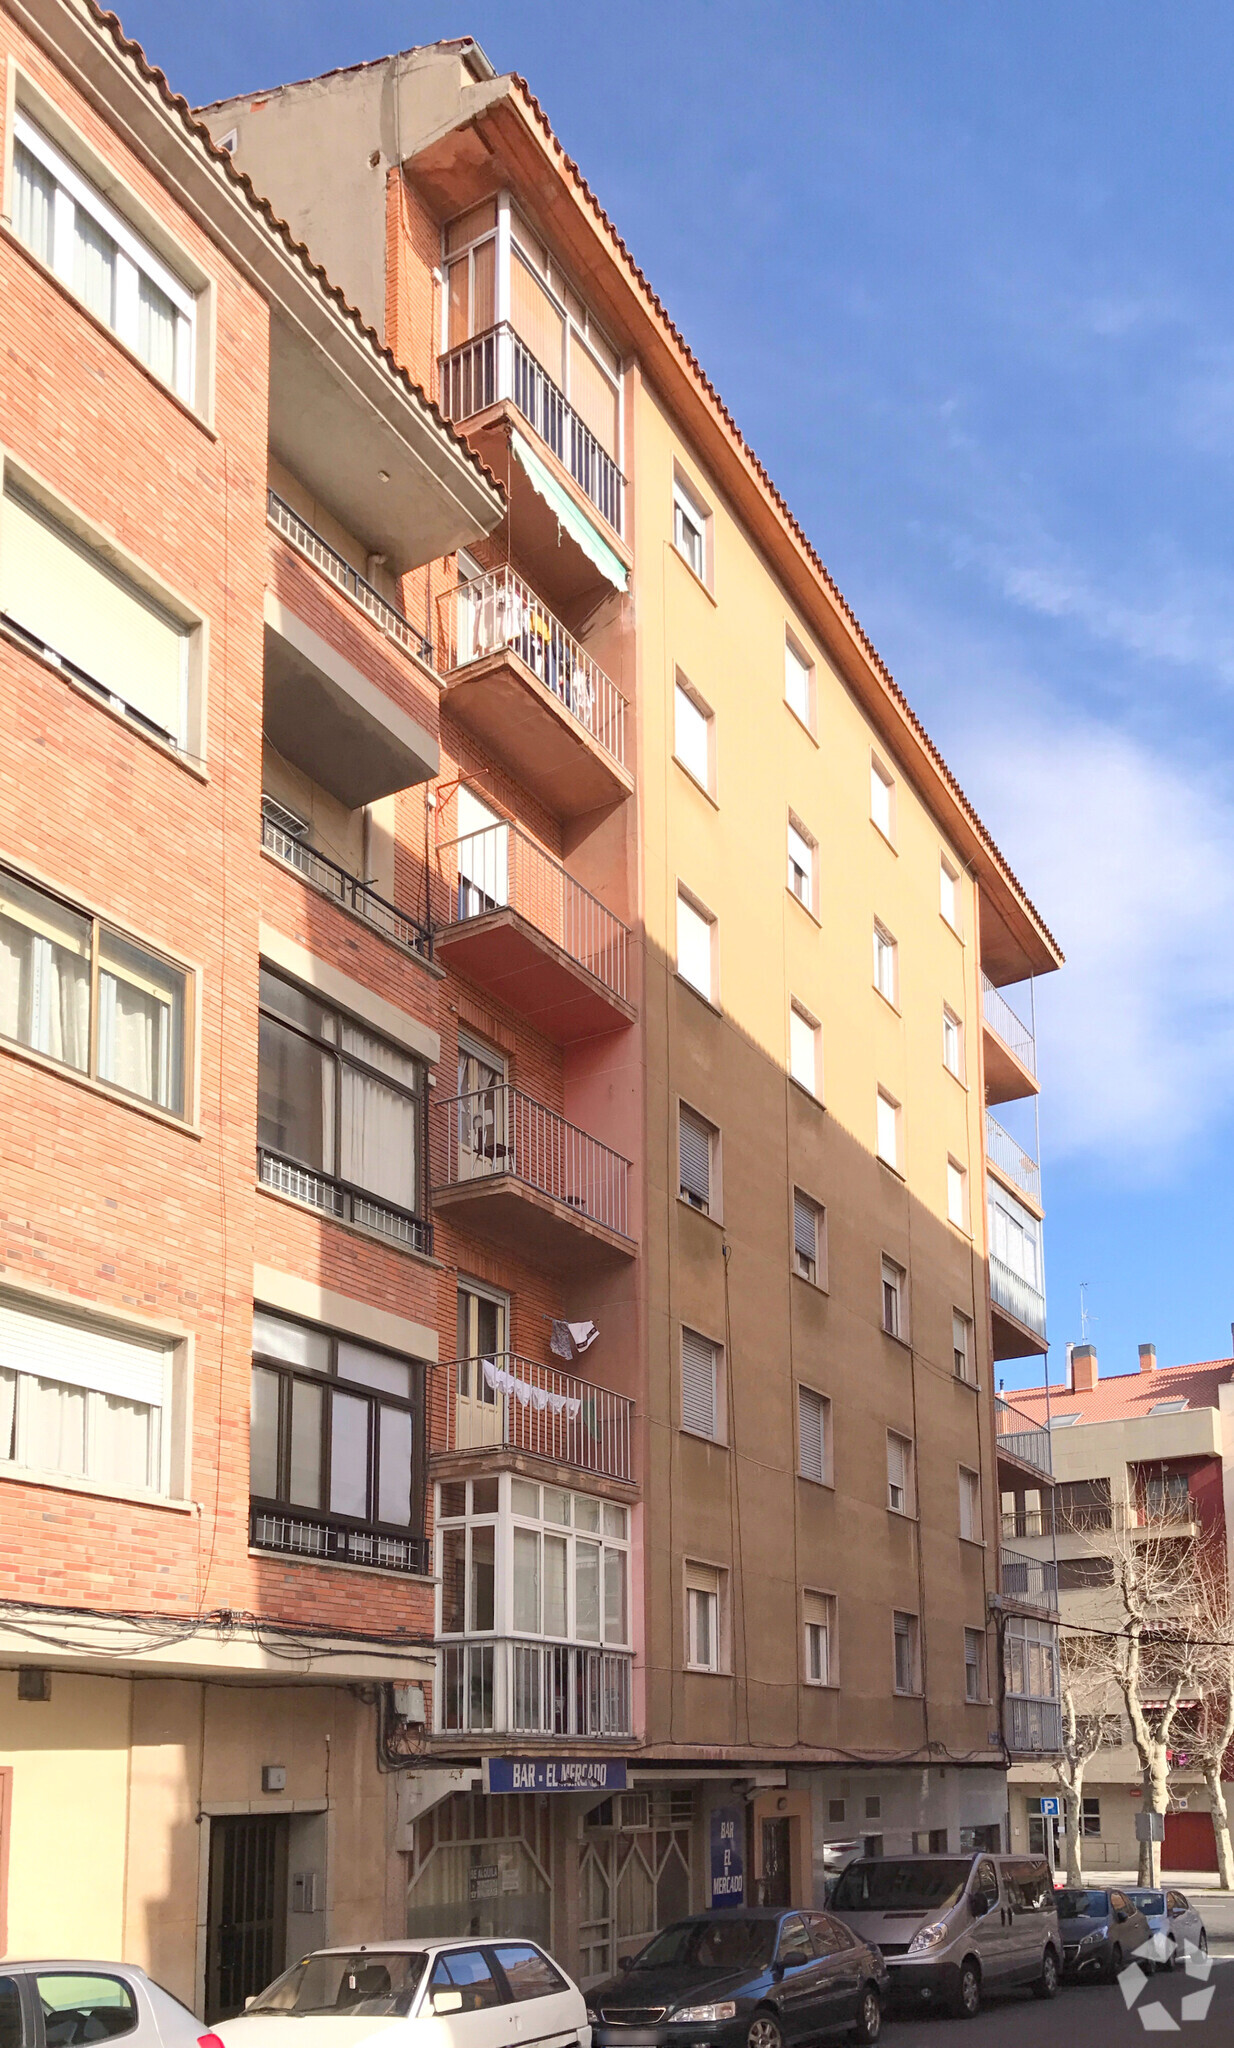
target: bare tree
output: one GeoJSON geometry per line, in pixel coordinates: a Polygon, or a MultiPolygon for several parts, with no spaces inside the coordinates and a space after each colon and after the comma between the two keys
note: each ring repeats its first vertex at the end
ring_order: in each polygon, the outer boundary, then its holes
{"type": "Polygon", "coordinates": [[[1201,1558],[1198,1587],[1200,1634],[1197,1657],[1198,1705],[1186,1718],[1186,1760],[1201,1767],[1210,1799],[1221,1889],[1234,1890],[1234,1852],[1231,1845],[1230,1821],[1223,1780],[1225,1761],[1234,1738],[1234,1614],[1224,1545],[1215,1539],[1206,1545],[1201,1558]]]}
{"type": "Polygon", "coordinates": [[[1075,1888],[1084,1885],[1081,1851],[1084,1782],[1088,1766],[1103,1747],[1118,1745],[1120,1723],[1118,1713],[1111,1714],[1114,1662],[1110,1635],[1062,1629],[1059,1646],[1062,1741],[1061,1753],[1055,1762],[1064,1815],[1067,1884],[1075,1888]]]}

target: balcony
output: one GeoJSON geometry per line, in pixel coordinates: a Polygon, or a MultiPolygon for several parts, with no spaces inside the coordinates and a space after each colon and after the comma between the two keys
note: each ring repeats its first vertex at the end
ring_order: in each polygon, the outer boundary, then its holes
{"type": "Polygon", "coordinates": [[[1045,1353],[1048,1347],[1046,1337],[1046,1302],[1042,1293],[994,1255],[989,1254],[988,1265],[991,1302],[994,1313],[994,1354],[996,1360],[1045,1353]]]}
{"type": "Polygon", "coordinates": [[[629,1738],[632,1733],[631,1690],[632,1654],[573,1644],[493,1638],[484,1642],[464,1641],[438,1646],[439,1679],[435,1689],[438,1735],[492,1733],[578,1739],[629,1738]]]}
{"type": "Polygon", "coordinates": [[[1013,1757],[1029,1757],[1060,1753],[1062,1745],[1061,1703],[1057,1700],[1020,1697],[1008,1694],[1005,1701],[1004,1737],[1007,1749],[1013,1757]]]}
{"type": "Polygon", "coordinates": [[[445,678],[442,707],[477,738],[559,817],[572,817],[625,799],[633,785],[627,766],[627,700],[526,582],[506,566],[463,582],[439,600],[437,632],[445,678]]]}
{"type": "Polygon", "coordinates": [[[431,1256],[433,1236],[431,1223],[337,1177],[307,1167],[286,1156],[261,1146],[257,1147],[257,1172],[260,1185],[336,1220],[353,1225],[406,1250],[431,1256]]]}
{"type": "Polygon", "coordinates": [[[380,594],[357,570],[272,489],[267,490],[267,522],[363,611],[401,649],[431,669],[432,650],[430,640],[413,626],[398,608],[380,594]]]}
{"type": "Polygon", "coordinates": [[[1000,1591],[1007,1599],[1047,1614],[1055,1614],[1057,1610],[1057,1573],[1052,1560],[1045,1560],[1002,1546],[1000,1550],[1000,1591]]]}
{"type": "Polygon", "coordinates": [[[1110,1530],[1113,1525],[1113,1505],[1094,1502],[1078,1506],[1030,1509],[1024,1508],[1006,1512],[1000,1518],[1003,1539],[1019,1540],[1078,1535],[1110,1530]]]}
{"type": "Polygon", "coordinates": [[[996,1395],[995,1400],[996,1449],[999,1459],[1006,1459],[1036,1475],[1044,1475],[1052,1479],[1052,1457],[1049,1431],[1000,1395],[996,1395]]]}
{"type": "Polygon", "coordinates": [[[502,1353],[490,1357],[447,1361],[435,1369],[446,1381],[446,1442],[439,1455],[505,1450],[575,1468],[579,1472],[631,1483],[633,1402],[608,1390],[514,1354],[502,1353]]]}
{"type": "Polygon", "coordinates": [[[283,1504],[253,1500],[250,1505],[249,1541],[251,1548],[276,1555],[313,1559],[325,1563],[346,1563],[423,1576],[429,1572],[431,1544],[423,1534],[394,1535],[382,1533],[370,1527],[306,1509],[289,1509],[283,1504]]]}
{"type": "Polygon", "coordinates": [[[556,1043],[567,1044],[629,1025],[636,1013],[626,998],[628,928],[519,827],[503,822],[440,847],[438,869],[449,892],[453,921],[437,935],[437,956],[525,1018],[556,1043]]]}
{"type": "Polygon", "coordinates": [[[1021,1147],[987,1110],[986,1115],[986,1149],[988,1162],[1001,1177],[1008,1182],[1040,1210],[1041,1206],[1040,1168],[1037,1161],[1021,1147]]]}
{"type": "Polygon", "coordinates": [[[303,880],[406,952],[426,958],[431,957],[431,936],[422,926],[333,861],[309,847],[301,835],[286,828],[263,809],[262,828],[262,849],[299,875],[303,880]]]}
{"type": "Polygon", "coordinates": [[[628,1233],[629,1161],[518,1089],[504,1083],[434,1104],[430,1116],[434,1211],[506,1250],[562,1268],[577,1269],[580,1260],[633,1257],[636,1247],[628,1233]]]}
{"type": "Polygon", "coordinates": [[[1037,1093],[1034,1032],[1019,1017],[996,986],[982,973],[982,994],[984,1034],[984,1065],[987,1102],[999,1103],[1037,1093]]]}

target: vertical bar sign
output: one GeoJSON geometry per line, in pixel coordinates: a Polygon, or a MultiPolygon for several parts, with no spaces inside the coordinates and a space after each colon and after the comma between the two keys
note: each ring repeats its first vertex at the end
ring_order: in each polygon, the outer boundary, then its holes
{"type": "Polygon", "coordinates": [[[717,1807],[712,1809],[710,1821],[711,1908],[744,1905],[743,1849],[744,1845],[744,1813],[740,1807],[717,1807]]]}

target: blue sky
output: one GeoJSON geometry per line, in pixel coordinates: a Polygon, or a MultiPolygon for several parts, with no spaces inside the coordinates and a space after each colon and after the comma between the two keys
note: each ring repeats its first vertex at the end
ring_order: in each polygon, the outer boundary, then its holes
{"type": "Polygon", "coordinates": [[[1234,29],[1226,6],[1003,0],[816,0],[751,7],[722,0],[454,3],[126,0],[122,20],[193,102],[258,88],[445,35],[475,34],[498,68],[522,71],[814,540],[1068,954],[1069,967],[1037,988],[1047,1275],[1055,1376],[1078,1325],[1082,1281],[1104,1371],[1132,1369],[1138,1340],[1155,1340],[1162,1364],[1228,1354],[1234,1305],[1227,1164],[1234,1142],[1234,559],[1234,273],[1228,255],[1234,207],[1234,29]]]}

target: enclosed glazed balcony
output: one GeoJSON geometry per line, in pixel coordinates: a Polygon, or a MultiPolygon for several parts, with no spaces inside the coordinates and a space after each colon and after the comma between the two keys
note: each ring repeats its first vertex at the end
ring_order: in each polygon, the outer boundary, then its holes
{"type": "Polygon", "coordinates": [[[1040,1090],[1036,1072],[1035,1037],[1032,1028],[1021,1019],[997,987],[982,973],[982,990],[984,1043],[984,1066],[987,1102],[998,1103],[1035,1094],[1040,1090]]]}
{"type": "Polygon", "coordinates": [[[438,1648],[437,1728],[438,1735],[488,1733],[577,1739],[622,1738],[632,1735],[632,1653],[564,1643],[490,1638],[486,1641],[456,1642],[438,1648]]]}
{"type": "Polygon", "coordinates": [[[604,1257],[633,1257],[636,1247],[628,1234],[630,1162],[541,1103],[506,1083],[435,1103],[430,1118],[435,1212],[497,1245],[560,1268],[604,1257]]]}
{"type": "Polygon", "coordinates": [[[996,1448],[999,1459],[1036,1476],[1042,1475],[1052,1479],[1052,1451],[1049,1431],[1023,1411],[1015,1407],[1000,1394],[995,1399],[996,1448]]]}
{"type": "Polygon", "coordinates": [[[993,1316],[994,1352],[996,1360],[1044,1354],[1048,1347],[1046,1332],[1046,1302],[1043,1292],[1003,1259],[991,1252],[988,1259],[990,1293],[993,1316]]]}
{"type": "Polygon", "coordinates": [[[1008,1751],[1014,1756],[1034,1756],[1059,1752],[1062,1733],[1058,1654],[1058,1625],[1054,1617],[1009,1612],[1004,1626],[1004,1667],[1005,1701],[1004,1737],[1008,1751]]]}
{"type": "Polygon", "coordinates": [[[1041,1188],[1040,1169],[1037,1160],[1019,1144],[987,1110],[986,1115],[986,1146],[988,1163],[997,1173],[1040,1211],[1041,1205],[1041,1188]]]}
{"type": "Polygon", "coordinates": [[[627,699],[554,615],[532,587],[506,565],[463,582],[439,601],[437,633],[444,680],[442,707],[505,764],[520,782],[560,817],[572,817],[623,800],[633,788],[627,761],[627,699]]]}
{"type": "Polygon", "coordinates": [[[1037,1557],[1003,1546],[1000,1550],[1000,1589],[1005,1598],[1044,1613],[1057,1613],[1057,1573],[1053,1560],[1037,1557]]]}
{"type": "Polygon", "coordinates": [[[626,996],[628,929],[518,826],[500,822],[440,847],[439,870],[449,894],[452,921],[436,935],[438,957],[520,1014],[557,1043],[571,1043],[632,1023],[635,1013],[626,996]]]}
{"type": "Polygon", "coordinates": [[[436,1457],[508,1451],[570,1467],[582,1473],[631,1483],[633,1402],[600,1386],[511,1353],[449,1361],[436,1368],[438,1384],[444,1379],[446,1435],[436,1457]]]}

